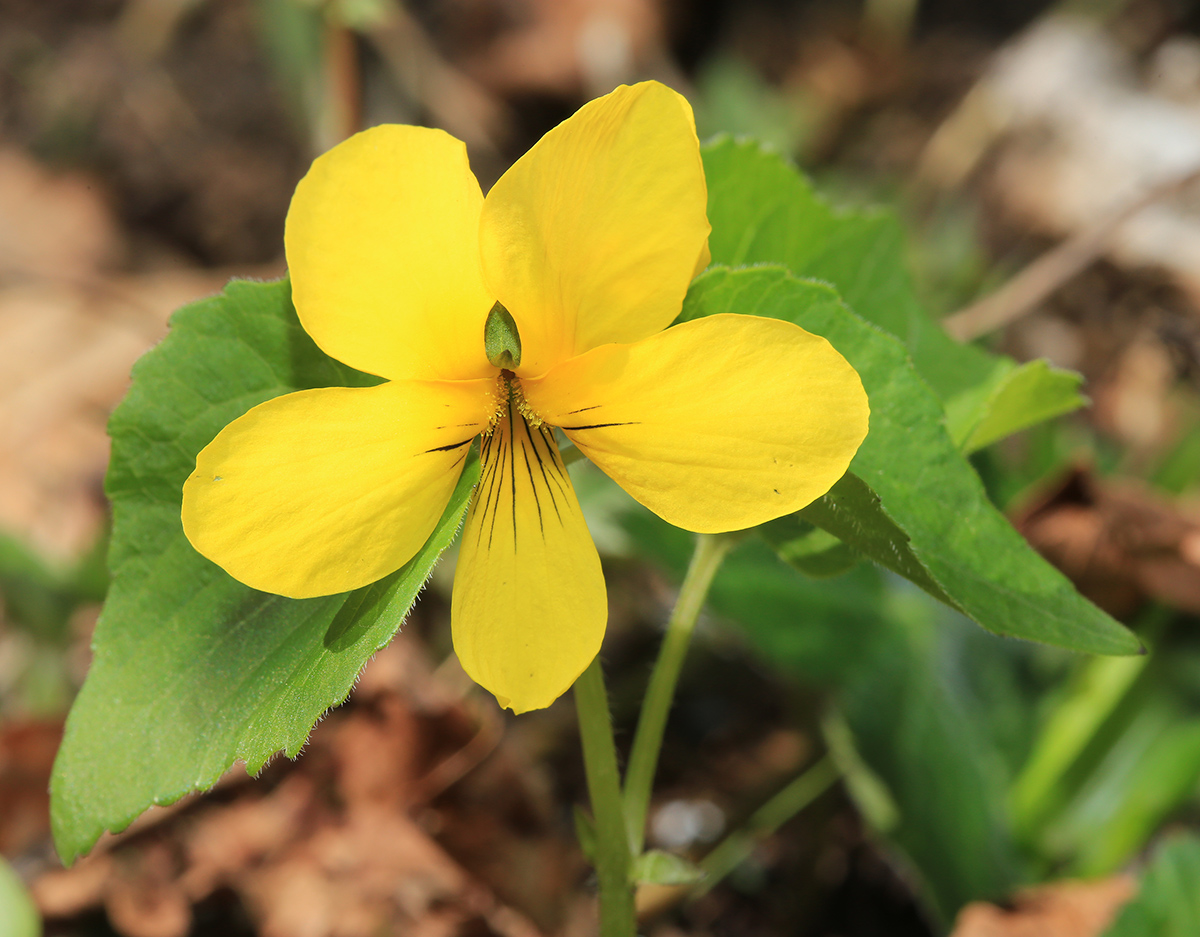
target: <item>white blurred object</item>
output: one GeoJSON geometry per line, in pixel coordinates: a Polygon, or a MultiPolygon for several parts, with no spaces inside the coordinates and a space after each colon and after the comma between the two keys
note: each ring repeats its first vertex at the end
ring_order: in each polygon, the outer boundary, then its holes
{"type": "Polygon", "coordinates": [[[655,812],[651,821],[650,830],[654,842],[662,848],[675,849],[685,848],[697,842],[713,842],[725,828],[725,815],[717,805],[707,800],[690,800],[676,799],[666,803],[655,812]]]}
{"type": "MultiPolygon", "coordinates": [[[[948,187],[959,185],[997,144],[1002,143],[989,181],[1006,208],[1036,230],[1064,238],[1100,223],[1115,210],[1140,198],[1147,190],[1200,170],[1200,48],[1189,39],[1162,45],[1147,68],[1154,83],[1142,85],[1130,55],[1093,20],[1056,15],[1043,20],[998,53],[989,71],[929,142],[918,174],[926,184],[948,187]]],[[[1125,266],[1160,266],[1194,297],[1200,299],[1200,193],[1193,191],[1149,205],[1121,224],[1108,241],[1108,257],[1125,266]]]]}

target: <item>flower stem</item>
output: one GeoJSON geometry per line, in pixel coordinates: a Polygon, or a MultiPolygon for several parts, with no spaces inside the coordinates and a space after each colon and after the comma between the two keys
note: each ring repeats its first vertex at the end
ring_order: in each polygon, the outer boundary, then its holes
{"type": "Polygon", "coordinates": [[[698,535],[694,552],[678,597],[667,626],[666,634],[651,676],[637,726],[625,779],[624,796],[624,813],[633,855],[640,854],[644,845],[646,821],[654,777],[667,719],[682,666],[698,616],[714,576],[735,540],[727,535],[698,535]]]}
{"type": "Polygon", "coordinates": [[[633,884],[630,875],[633,852],[627,835],[622,805],[620,777],[607,697],[601,666],[597,657],[577,680],[574,686],[588,788],[595,822],[596,844],[594,861],[599,883],[601,937],[634,937],[636,930],[633,884]]]}
{"type": "Polygon", "coordinates": [[[770,835],[832,786],[841,776],[832,758],[827,755],[814,765],[791,781],[752,814],[743,828],[729,835],[700,862],[700,867],[707,873],[706,878],[693,890],[693,896],[703,895],[751,854],[756,842],[770,835]]]}

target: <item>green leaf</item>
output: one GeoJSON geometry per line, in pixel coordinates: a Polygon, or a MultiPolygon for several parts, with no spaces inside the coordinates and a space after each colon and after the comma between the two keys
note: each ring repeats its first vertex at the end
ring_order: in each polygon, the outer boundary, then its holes
{"type": "Polygon", "coordinates": [[[4,859],[0,857],[0,937],[40,937],[42,930],[40,918],[24,885],[4,859]]]}
{"type": "Polygon", "coordinates": [[[855,565],[863,556],[834,535],[795,514],[779,518],[761,526],[759,532],[784,560],[800,571],[813,578],[825,578],[842,574],[855,565]]]}
{"type": "Polygon", "coordinates": [[[893,215],[880,211],[836,212],[815,194],[808,182],[778,154],[765,151],[755,143],[720,139],[702,148],[709,192],[708,215],[713,228],[710,243],[713,263],[727,265],[782,264],[797,275],[831,282],[854,312],[903,340],[917,369],[946,405],[952,436],[971,451],[1008,434],[1077,408],[1085,402],[1078,392],[1079,376],[1035,361],[1025,365],[952,340],[917,302],[904,261],[903,232],[893,215]]]}
{"type": "Polygon", "coordinates": [[[1064,776],[1096,735],[1101,725],[1123,700],[1150,660],[1149,655],[1121,659],[1098,658],[1086,662],[1063,697],[1051,711],[1013,788],[1011,796],[1015,827],[1023,837],[1033,840],[1069,792],[1063,781],[1064,776]]]}
{"type": "MultiPolygon", "coordinates": [[[[769,656],[775,665],[796,671],[810,681],[823,685],[835,684],[859,666],[866,645],[873,641],[879,630],[883,594],[877,569],[864,563],[846,572],[837,582],[850,582],[852,589],[827,588],[829,583],[811,579],[783,561],[765,542],[749,536],[734,548],[717,572],[706,603],[719,614],[735,622],[762,645],[770,644],[769,656]],[[797,609],[803,609],[803,617],[798,626],[797,609]]],[[[672,526],[635,503],[619,520],[639,554],[666,567],[678,579],[683,579],[695,536],[672,526]]]]}
{"type": "Polygon", "coordinates": [[[960,394],[947,404],[947,422],[956,443],[965,453],[972,453],[1025,428],[1086,405],[1089,401],[1079,391],[1082,375],[1053,368],[1040,359],[1019,367],[1008,359],[999,359],[1001,363],[986,380],[960,394]]]}
{"type": "MultiPolygon", "coordinates": [[[[939,608],[914,591],[905,601],[891,601],[887,638],[875,643],[855,674],[839,689],[836,698],[861,760],[884,785],[894,805],[894,820],[881,830],[912,863],[927,905],[946,923],[970,900],[1002,898],[1020,882],[1024,872],[1006,814],[1007,775],[1003,759],[978,712],[984,708],[949,662],[977,663],[972,646],[960,640],[960,633],[972,627],[960,617],[939,608]]],[[[979,633],[989,646],[999,643],[996,638],[979,633]]],[[[984,649],[997,657],[995,646],[984,649]]]]}
{"type": "MultiPolygon", "coordinates": [[[[1072,867],[1084,878],[1113,874],[1134,857],[1152,835],[1171,814],[1193,798],[1200,775],[1200,722],[1174,713],[1167,725],[1151,727],[1145,739],[1132,738],[1132,731],[1115,746],[1108,761],[1117,763],[1114,771],[1107,763],[1098,774],[1097,784],[1084,792],[1080,810],[1071,818],[1079,833],[1079,850],[1072,867]]],[[[1152,719],[1156,715],[1147,707],[1152,719]]]]}
{"type": "Polygon", "coordinates": [[[789,320],[827,338],[859,372],[871,403],[871,428],[850,469],[879,497],[878,507],[869,512],[853,512],[835,530],[820,509],[803,517],[840,537],[856,549],[887,565],[896,560],[875,546],[893,542],[896,527],[908,537],[907,549],[928,575],[913,580],[994,632],[1094,653],[1135,654],[1141,647],[1131,632],[1079,595],[1070,582],[1038,555],[988,500],[978,477],[947,435],[938,401],[916,373],[899,342],[850,313],[830,286],[801,280],[780,268],[761,267],[742,270],[712,269],[694,281],[684,304],[683,320],[719,313],[753,314],[789,320]],[[880,529],[884,518],[890,519],[891,528],[880,529]],[[856,525],[862,534],[851,536],[856,525]]]}
{"type": "Polygon", "coordinates": [[[962,610],[958,602],[944,591],[914,552],[908,535],[888,514],[881,504],[879,496],[852,472],[848,472],[828,493],[801,511],[798,516],[831,533],[888,569],[912,581],[934,597],[955,608],[962,610]]]}
{"type": "Polygon", "coordinates": [[[1142,878],[1139,894],[1123,908],[1115,922],[1105,933],[1104,937],[1193,937],[1200,932],[1200,839],[1193,835],[1180,835],[1166,841],[1158,850],[1150,866],[1142,878]]]}
{"type": "Polygon", "coordinates": [[[690,885],[698,883],[705,878],[705,872],[694,864],[683,858],[674,854],[659,850],[648,850],[636,858],[631,869],[631,879],[635,884],[690,885]]]}
{"type": "Polygon", "coordinates": [[[60,855],[67,864],[91,847],[103,830],[121,830],[149,805],[169,803],[212,784],[238,759],[253,773],[280,749],[295,757],[321,713],[344,700],[364,663],[395,634],[440,554],[453,539],[479,471],[477,462],[470,463],[430,541],[405,567],[381,581],[353,593],[296,601],[248,589],[194,551],[184,536],[180,520],[181,485],[194,467],[195,455],[224,425],[263,400],[306,387],[378,383],[324,355],[302,330],[292,308],[288,282],[257,283],[233,281],[221,295],[185,307],[173,317],[169,337],[135,365],[131,391],[110,420],[113,449],[106,487],[114,507],[110,593],[95,632],[93,666],[70,714],[51,783],[53,831],[60,855]]]}

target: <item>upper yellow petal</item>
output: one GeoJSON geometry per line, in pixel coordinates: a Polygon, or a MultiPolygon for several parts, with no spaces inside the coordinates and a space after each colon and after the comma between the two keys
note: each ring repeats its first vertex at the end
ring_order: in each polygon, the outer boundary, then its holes
{"type": "Polygon", "coordinates": [[[857,373],[826,340],[782,320],[741,315],[717,315],[680,324],[634,344],[604,346],[555,367],[541,379],[522,382],[527,402],[545,421],[561,427],[579,448],[637,500],[672,524],[707,533],[747,528],[802,508],[828,490],[845,471],[868,429],[868,402],[857,373]]]}
{"type": "Polygon", "coordinates": [[[400,381],[367,388],[324,388],[297,392],[267,401],[225,427],[197,457],[197,468],[184,485],[182,515],[185,533],[195,548],[240,581],[256,589],[298,598],[340,593],[374,582],[405,564],[425,543],[445,508],[460,474],[472,439],[485,428],[496,404],[494,380],[463,382],[400,381]]]}
{"type": "Polygon", "coordinates": [[[598,653],[607,621],[606,591],[599,558],[549,428],[531,428],[512,405],[482,447],[482,474],[464,529],[454,584],[451,616],[454,646],[465,672],[517,713],[546,706],[563,694],[598,653]]]}
{"type": "Polygon", "coordinates": [[[326,353],[358,369],[389,378],[468,379],[495,373],[483,353],[483,324],[494,299],[483,288],[477,235],[483,198],[462,143],[440,130],[387,124],[357,134],[318,158],[298,185],[286,219],[285,244],[295,305],[304,328],[326,353]]]}
{"type": "Polygon", "coordinates": [[[676,317],[710,229],[706,216],[706,186],[690,107],[680,95],[656,81],[622,87],[588,104],[549,133],[512,166],[488,193],[483,210],[480,238],[486,284],[517,320],[522,342],[521,376],[536,376],[565,359],[607,342],[631,342],[663,329],[676,317]]]}

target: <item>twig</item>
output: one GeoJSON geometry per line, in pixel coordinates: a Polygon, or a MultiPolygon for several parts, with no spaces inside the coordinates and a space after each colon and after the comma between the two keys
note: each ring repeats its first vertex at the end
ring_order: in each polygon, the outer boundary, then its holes
{"type": "Polygon", "coordinates": [[[948,334],[961,341],[969,341],[1005,326],[1029,313],[1061,286],[1100,257],[1117,228],[1150,205],[1180,192],[1200,179],[1200,167],[1185,174],[1160,183],[1045,253],[1022,270],[994,293],[945,318],[942,323],[948,334]]]}
{"type": "Polygon", "coordinates": [[[428,803],[464,777],[487,758],[498,746],[504,735],[504,723],[495,707],[483,706],[478,708],[481,723],[475,735],[463,746],[430,769],[416,784],[417,794],[412,800],[417,803],[428,803]]]}

